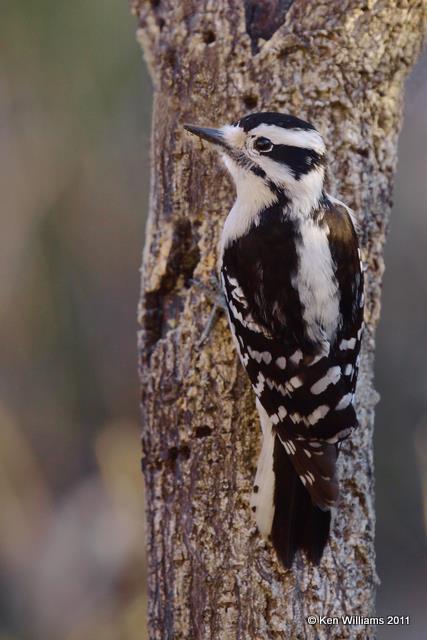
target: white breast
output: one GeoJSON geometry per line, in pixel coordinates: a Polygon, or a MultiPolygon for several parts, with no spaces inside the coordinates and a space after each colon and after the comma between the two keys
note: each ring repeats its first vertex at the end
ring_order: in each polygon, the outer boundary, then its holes
{"type": "Polygon", "coordinates": [[[327,228],[321,227],[312,220],[305,220],[301,222],[301,241],[297,243],[297,251],[299,258],[299,270],[293,281],[293,285],[298,291],[303,308],[303,315],[311,338],[322,341],[326,338],[331,341],[337,329],[340,317],[339,310],[339,294],[338,285],[334,274],[333,265],[327,234],[327,228]]]}

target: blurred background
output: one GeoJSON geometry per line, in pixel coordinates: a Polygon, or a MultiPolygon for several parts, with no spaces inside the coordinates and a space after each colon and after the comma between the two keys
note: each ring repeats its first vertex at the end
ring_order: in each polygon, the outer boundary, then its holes
{"type": "MultiPolygon", "coordinates": [[[[143,518],[143,486],[140,470],[138,383],[136,368],[136,307],[139,290],[139,270],[148,195],[148,158],[151,88],[135,37],[136,22],[129,16],[127,3],[114,0],[75,0],[64,4],[53,0],[3,0],[0,27],[0,329],[0,640],[143,640],[145,636],[145,568],[143,518]]],[[[406,116],[401,139],[395,206],[387,249],[382,322],[378,332],[376,383],[382,397],[376,423],[377,533],[378,569],[382,582],[378,598],[378,614],[412,615],[411,627],[381,630],[378,637],[416,639],[425,638],[427,590],[425,535],[427,491],[427,456],[426,249],[427,221],[425,199],[427,132],[427,59],[424,55],[408,83],[406,116]]]]}
{"type": "Polygon", "coordinates": [[[140,431],[136,347],[136,306],[139,290],[139,271],[147,202],[148,154],[151,111],[151,89],[135,37],[136,21],[130,15],[127,0],[75,0],[66,3],[53,0],[2,0],[0,27],[0,189],[1,197],[0,278],[0,640],[76,640],[143,639],[145,635],[145,566],[143,516],[143,486],[140,468],[140,431]]]}

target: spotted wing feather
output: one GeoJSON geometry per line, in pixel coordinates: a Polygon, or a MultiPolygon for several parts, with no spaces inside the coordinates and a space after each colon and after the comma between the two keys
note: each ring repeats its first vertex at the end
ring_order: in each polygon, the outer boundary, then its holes
{"type": "Polygon", "coordinates": [[[232,331],[241,360],[246,369],[258,400],[267,413],[282,443],[290,443],[297,451],[291,458],[295,469],[315,504],[322,508],[329,507],[337,501],[338,493],[335,471],[338,442],[348,436],[357,423],[353,402],[357,375],[363,317],[363,278],[357,246],[357,239],[349,216],[343,208],[329,202],[322,212],[322,224],[326,225],[340,298],[340,323],[332,341],[325,337],[315,342],[305,335],[301,315],[301,303],[296,295],[292,280],[298,267],[294,247],[298,231],[288,225],[271,237],[264,237],[260,230],[252,247],[240,247],[241,252],[253,251],[253,259],[248,268],[248,261],[239,260],[239,246],[224,256],[222,277],[232,331]],[[259,242],[270,248],[269,260],[257,261],[259,242]]]}

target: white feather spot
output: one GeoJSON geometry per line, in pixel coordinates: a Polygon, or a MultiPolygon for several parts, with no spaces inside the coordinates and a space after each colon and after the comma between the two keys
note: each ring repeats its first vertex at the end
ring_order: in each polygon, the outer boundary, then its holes
{"type": "Polygon", "coordinates": [[[322,405],[318,407],[311,413],[311,414],[307,416],[306,421],[307,422],[311,425],[315,424],[326,416],[330,410],[330,408],[326,405],[322,405]]]}
{"type": "Polygon", "coordinates": [[[260,363],[261,359],[261,355],[258,351],[254,350],[249,346],[248,347],[248,352],[250,357],[260,363]]]}
{"type": "Polygon", "coordinates": [[[294,376],[289,380],[289,384],[295,389],[301,387],[303,383],[302,378],[299,376],[294,376]]]}
{"type": "Polygon", "coordinates": [[[241,288],[239,287],[235,287],[231,292],[232,297],[243,306],[247,308],[247,302],[243,292],[241,288]]]}
{"type": "Polygon", "coordinates": [[[268,378],[267,377],[266,383],[267,381],[267,386],[271,389],[275,389],[284,395],[288,392],[287,391],[284,386],[268,378]]]}
{"type": "Polygon", "coordinates": [[[277,366],[281,369],[285,369],[286,367],[286,358],[282,356],[278,358],[277,357],[276,362],[277,366]]]}
{"type": "Polygon", "coordinates": [[[335,408],[337,410],[342,410],[348,407],[352,400],[352,395],[353,394],[349,393],[345,395],[344,395],[338,403],[335,408]]]}
{"type": "Polygon", "coordinates": [[[290,454],[291,456],[291,451],[289,445],[289,441],[283,440],[281,440],[283,446],[284,446],[285,450],[289,456],[290,454]]]}
{"type": "Polygon", "coordinates": [[[259,363],[263,361],[267,364],[271,363],[272,358],[271,354],[267,351],[261,352],[251,348],[252,347],[248,346],[248,352],[251,358],[255,360],[259,363]]]}
{"type": "Polygon", "coordinates": [[[278,407],[278,414],[281,420],[282,420],[287,416],[287,412],[286,408],[282,405],[278,407]]]}
{"type": "Polygon", "coordinates": [[[290,414],[290,418],[293,423],[295,424],[300,422],[304,419],[303,418],[298,412],[294,412],[293,414],[290,414]]]}
{"type": "Polygon", "coordinates": [[[233,277],[228,275],[228,272],[227,274],[227,279],[230,285],[234,287],[239,287],[239,284],[236,278],[233,277]]]}
{"type": "Polygon", "coordinates": [[[234,324],[231,318],[229,323],[233,339],[235,344],[237,352],[241,361],[246,368],[249,362],[249,358],[248,354],[242,354],[242,348],[244,347],[242,339],[240,335],[236,338],[236,332],[234,324]]]}
{"type": "Polygon", "coordinates": [[[228,298],[228,303],[230,311],[233,317],[237,320],[246,328],[256,333],[262,333],[262,329],[255,323],[251,314],[249,314],[244,318],[242,314],[237,309],[234,304],[232,300],[228,298]]]}
{"type": "Polygon", "coordinates": [[[261,371],[258,374],[257,381],[256,385],[253,386],[254,391],[257,396],[261,395],[264,389],[264,386],[265,378],[261,371]]]}
{"type": "Polygon", "coordinates": [[[303,356],[302,351],[299,349],[298,349],[291,355],[289,359],[292,363],[296,365],[302,360],[303,356]]]}
{"type": "Polygon", "coordinates": [[[340,350],[354,349],[356,345],[356,338],[352,337],[354,338],[347,339],[343,339],[340,344],[339,346],[340,350]]]}
{"type": "Polygon", "coordinates": [[[344,375],[350,376],[353,372],[353,366],[351,364],[347,364],[344,369],[344,375]]]}
{"type": "Polygon", "coordinates": [[[352,429],[352,427],[344,429],[343,429],[334,436],[328,439],[326,439],[326,442],[330,444],[335,444],[341,440],[342,440],[348,436],[352,429]]]}
{"type": "Polygon", "coordinates": [[[284,447],[286,451],[289,455],[294,455],[296,452],[296,448],[294,442],[291,440],[283,440],[279,435],[279,438],[284,447]]]}
{"type": "Polygon", "coordinates": [[[341,376],[341,370],[339,366],[335,366],[330,368],[327,372],[326,375],[313,384],[310,389],[311,393],[317,395],[324,392],[329,385],[337,383],[341,376]]]}
{"type": "Polygon", "coordinates": [[[306,474],[307,479],[310,485],[313,485],[315,481],[315,477],[311,471],[307,471],[306,474]]]}

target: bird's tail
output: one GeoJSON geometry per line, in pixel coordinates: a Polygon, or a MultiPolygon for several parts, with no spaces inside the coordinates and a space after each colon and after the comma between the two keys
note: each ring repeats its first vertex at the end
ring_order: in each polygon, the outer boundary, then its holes
{"type": "Polygon", "coordinates": [[[288,454],[278,436],[275,436],[273,456],[274,462],[273,467],[275,479],[274,498],[274,513],[271,529],[271,540],[278,556],[284,566],[288,568],[292,566],[295,554],[300,548],[304,551],[309,561],[315,564],[319,563],[328,540],[330,531],[331,513],[329,509],[322,509],[312,502],[312,498],[296,472],[288,454]]]}
{"type": "Polygon", "coordinates": [[[259,456],[256,475],[253,487],[253,491],[251,501],[251,508],[254,513],[258,529],[265,540],[270,538],[275,509],[274,505],[275,489],[274,455],[276,435],[272,429],[271,423],[267,419],[261,421],[263,432],[262,448],[259,456]]]}
{"type": "Polygon", "coordinates": [[[339,489],[336,475],[337,445],[333,444],[285,439],[277,433],[262,406],[257,401],[257,407],[260,414],[263,437],[251,502],[258,528],[263,538],[271,540],[279,558],[285,567],[291,568],[296,553],[300,548],[304,551],[309,561],[315,564],[319,564],[329,536],[331,517],[330,509],[338,499],[339,489]]]}

